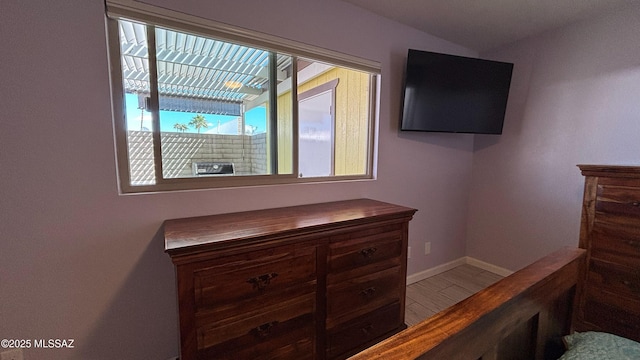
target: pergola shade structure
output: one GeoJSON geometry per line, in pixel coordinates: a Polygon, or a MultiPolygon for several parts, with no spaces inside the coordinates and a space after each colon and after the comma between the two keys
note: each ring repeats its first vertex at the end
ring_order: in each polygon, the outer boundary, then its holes
{"type": "MultiPolygon", "coordinates": [[[[242,109],[241,105],[249,103],[268,91],[270,52],[263,50],[212,39],[163,28],[155,27],[157,78],[160,110],[166,110],[240,116],[242,109]]],[[[139,108],[147,108],[145,99],[150,94],[150,76],[147,26],[142,24],[128,21],[119,21],[121,56],[124,89],[126,93],[139,94],[139,108]]],[[[281,82],[288,78],[291,72],[292,56],[276,54],[276,82],[281,82]]]]}

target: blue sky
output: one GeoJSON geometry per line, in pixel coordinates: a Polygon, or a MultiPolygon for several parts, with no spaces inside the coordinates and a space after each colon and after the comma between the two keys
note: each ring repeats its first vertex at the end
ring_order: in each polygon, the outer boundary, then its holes
{"type": "MultiPolygon", "coordinates": [[[[127,124],[129,130],[141,130],[141,115],[143,118],[142,128],[151,129],[151,113],[138,109],[138,102],[137,95],[133,94],[125,94],[127,124]]],[[[188,124],[196,114],[190,113],[170,111],[160,111],[160,128],[161,132],[176,132],[173,126],[177,123],[188,124]]],[[[245,114],[245,124],[257,127],[256,133],[266,132],[266,110],[263,106],[252,109],[245,114]]],[[[217,125],[219,120],[221,125],[226,122],[234,120],[236,116],[228,116],[208,114],[203,114],[207,122],[211,124],[210,129],[217,125]]],[[[197,133],[196,128],[190,127],[185,133],[197,133]]],[[[200,130],[202,134],[208,130],[204,128],[200,130]]]]}

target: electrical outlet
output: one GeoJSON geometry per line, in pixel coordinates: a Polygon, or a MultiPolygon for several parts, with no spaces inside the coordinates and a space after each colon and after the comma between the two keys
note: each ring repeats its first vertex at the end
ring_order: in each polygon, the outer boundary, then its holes
{"type": "Polygon", "coordinates": [[[0,360],[23,360],[23,354],[22,349],[11,349],[13,350],[8,350],[1,353],[0,354],[0,360]]]}
{"type": "Polygon", "coordinates": [[[431,250],[431,242],[425,242],[424,251],[425,251],[425,255],[426,255],[430,254],[431,250]]]}
{"type": "Polygon", "coordinates": [[[408,246],[407,257],[408,258],[410,259],[411,257],[411,248],[412,247],[408,246]]]}

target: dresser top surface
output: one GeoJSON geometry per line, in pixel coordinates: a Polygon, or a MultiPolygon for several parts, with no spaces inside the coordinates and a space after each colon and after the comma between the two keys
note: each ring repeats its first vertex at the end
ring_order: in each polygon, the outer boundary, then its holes
{"type": "Polygon", "coordinates": [[[330,227],[352,225],[373,221],[377,219],[411,217],[415,213],[415,209],[368,199],[357,199],[336,202],[324,203],[233,213],[187,218],[167,220],[164,223],[165,251],[171,255],[175,255],[194,250],[199,247],[211,248],[216,246],[264,239],[275,236],[285,236],[320,231],[330,227]]]}

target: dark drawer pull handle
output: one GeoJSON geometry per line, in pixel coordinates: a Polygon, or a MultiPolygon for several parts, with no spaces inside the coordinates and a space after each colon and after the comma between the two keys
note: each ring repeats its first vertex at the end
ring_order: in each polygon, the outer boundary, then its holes
{"type": "Polygon", "coordinates": [[[279,275],[276,273],[267,273],[269,274],[264,274],[259,276],[248,279],[247,282],[253,285],[253,288],[261,291],[265,289],[267,285],[269,285],[272,279],[273,279],[279,275]]]}
{"type": "Polygon", "coordinates": [[[371,248],[367,248],[360,251],[360,253],[363,257],[367,258],[371,258],[377,250],[377,248],[373,247],[371,248]]]}
{"type": "Polygon", "coordinates": [[[627,241],[627,244],[638,249],[640,249],[640,242],[632,240],[628,240],[630,241],[627,241]]]}
{"type": "Polygon", "coordinates": [[[360,293],[363,297],[368,298],[374,295],[377,289],[374,287],[369,287],[369,288],[362,290],[360,293]]]}
{"type": "Polygon", "coordinates": [[[273,322],[266,323],[259,326],[253,329],[252,331],[255,336],[262,338],[269,336],[274,327],[278,324],[278,321],[271,321],[273,322]]]}
{"type": "Polygon", "coordinates": [[[364,334],[366,335],[370,335],[374,329],[374,326],[371,324],[369,324],[367,325],[361,329],[364,334]]]}

